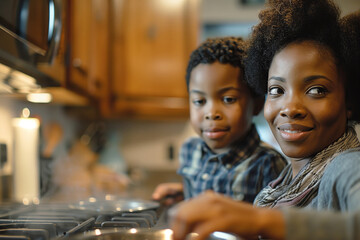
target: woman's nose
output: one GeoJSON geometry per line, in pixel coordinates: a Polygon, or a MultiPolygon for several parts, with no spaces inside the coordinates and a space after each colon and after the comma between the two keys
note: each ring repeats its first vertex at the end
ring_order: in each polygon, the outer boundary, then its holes
{"type": "Polygon", "coordinates": [[[301,102],[301,100],[296,98],[291,98],[283,104],[283,106],[280,111],[280,116],[289,118],[293,119],[298,118],[302,118],[306,116],[306,110],[301,102]]]}

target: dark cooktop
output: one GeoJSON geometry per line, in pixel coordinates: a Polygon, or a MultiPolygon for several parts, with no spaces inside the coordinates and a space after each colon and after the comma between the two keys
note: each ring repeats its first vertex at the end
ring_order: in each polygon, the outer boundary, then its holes
{"type": "Polygon", "coordinates": [[[156,208],[139,211],[133,211],[103,212],[87,210],[75,209],[69,206],[69,204],[52,203],[42,204],[27,206],[19,204],[4,204],[0,205],[0,239],[12,239],[41,240],[67,238],[78,235],[82,233],[91,232],[97,229],[110,231],[122,229],[126,230],[131,229],[162,229],[167,228],[165,213],[165,208],[160,206],[156,208]]]}

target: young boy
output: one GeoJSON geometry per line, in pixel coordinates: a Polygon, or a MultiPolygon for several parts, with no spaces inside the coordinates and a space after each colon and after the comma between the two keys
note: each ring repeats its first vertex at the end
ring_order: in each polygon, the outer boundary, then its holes
{"type": "Polygon", "coordinates": [[[191,138],[184,143],[180,152],[180,167],[177,172],[183,177],[183,183],[163,183],[156,188],[153,194],[153,199],[159,200],[168,195],[184,193],[185,199],[191,198],[209,189],[222,194],[228,195],[237,200],[252,202],[259,191],[278,175],[287,164],[286,160],[277,152],[261,142],[257,131],[251,119],[260,112],[264,103],[264,97],[256,95],[249,87],[244,79],[243,62],[246,45],[242,38],[226,37],[209,39],[192,52],[187,68],[186,79],[189,94],[190,106],[190,119],[192,126],[199,137],[191,138]]]}

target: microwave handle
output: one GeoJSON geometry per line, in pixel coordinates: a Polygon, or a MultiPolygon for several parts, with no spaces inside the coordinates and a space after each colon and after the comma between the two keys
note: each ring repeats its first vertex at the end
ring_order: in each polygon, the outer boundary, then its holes
{"type": "Polygon", "coordinates": [[[49,0],[49,28],[51,27],[52,24],[52,28],[51,34],[49,29],[49,35],[50,33],[51,35],[49,41],[49,48],[45,56],[45,61],[51,64],[53,63],[59,47],[60,40],[62,28],[62,16],[61,18],[62,10],[62,0],[49,0]]]}

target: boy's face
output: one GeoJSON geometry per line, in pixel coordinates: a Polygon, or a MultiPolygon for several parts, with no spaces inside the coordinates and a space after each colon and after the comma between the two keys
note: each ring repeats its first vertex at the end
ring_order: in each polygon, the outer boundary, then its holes
{"type": "Polygon", "coordinates": [[[319,50],[319,47],[313,43],[304,42],[289,45],[275,55],[269,70],[268,89],[268,96],[265,104],[264,113],[266,119],[283,152],[289,157],[298,158],[309,157],[317,153],[332,143],[337,139],[345,132],[347,119],[347,111],[345,103],[345,95],[343,79],[339,74],[338,70],[330,53],[326,54],[325,50],[319,50]]]}
{"type": "Polygon", "coordinates": [[[233,143],[241,138],[247,133],[251,126],[254,113],[257,114],[254,100],[247,86],[243,82],[239,80],[243,73],[240,68],[234,67],[229,64],[222,64],[218,62],[210,64],[200,64],[192,70],[189,85],[190,109],[190,118],[192,126],[197,133],[215,153],[221,153],[229,150],[233,143]]]}

